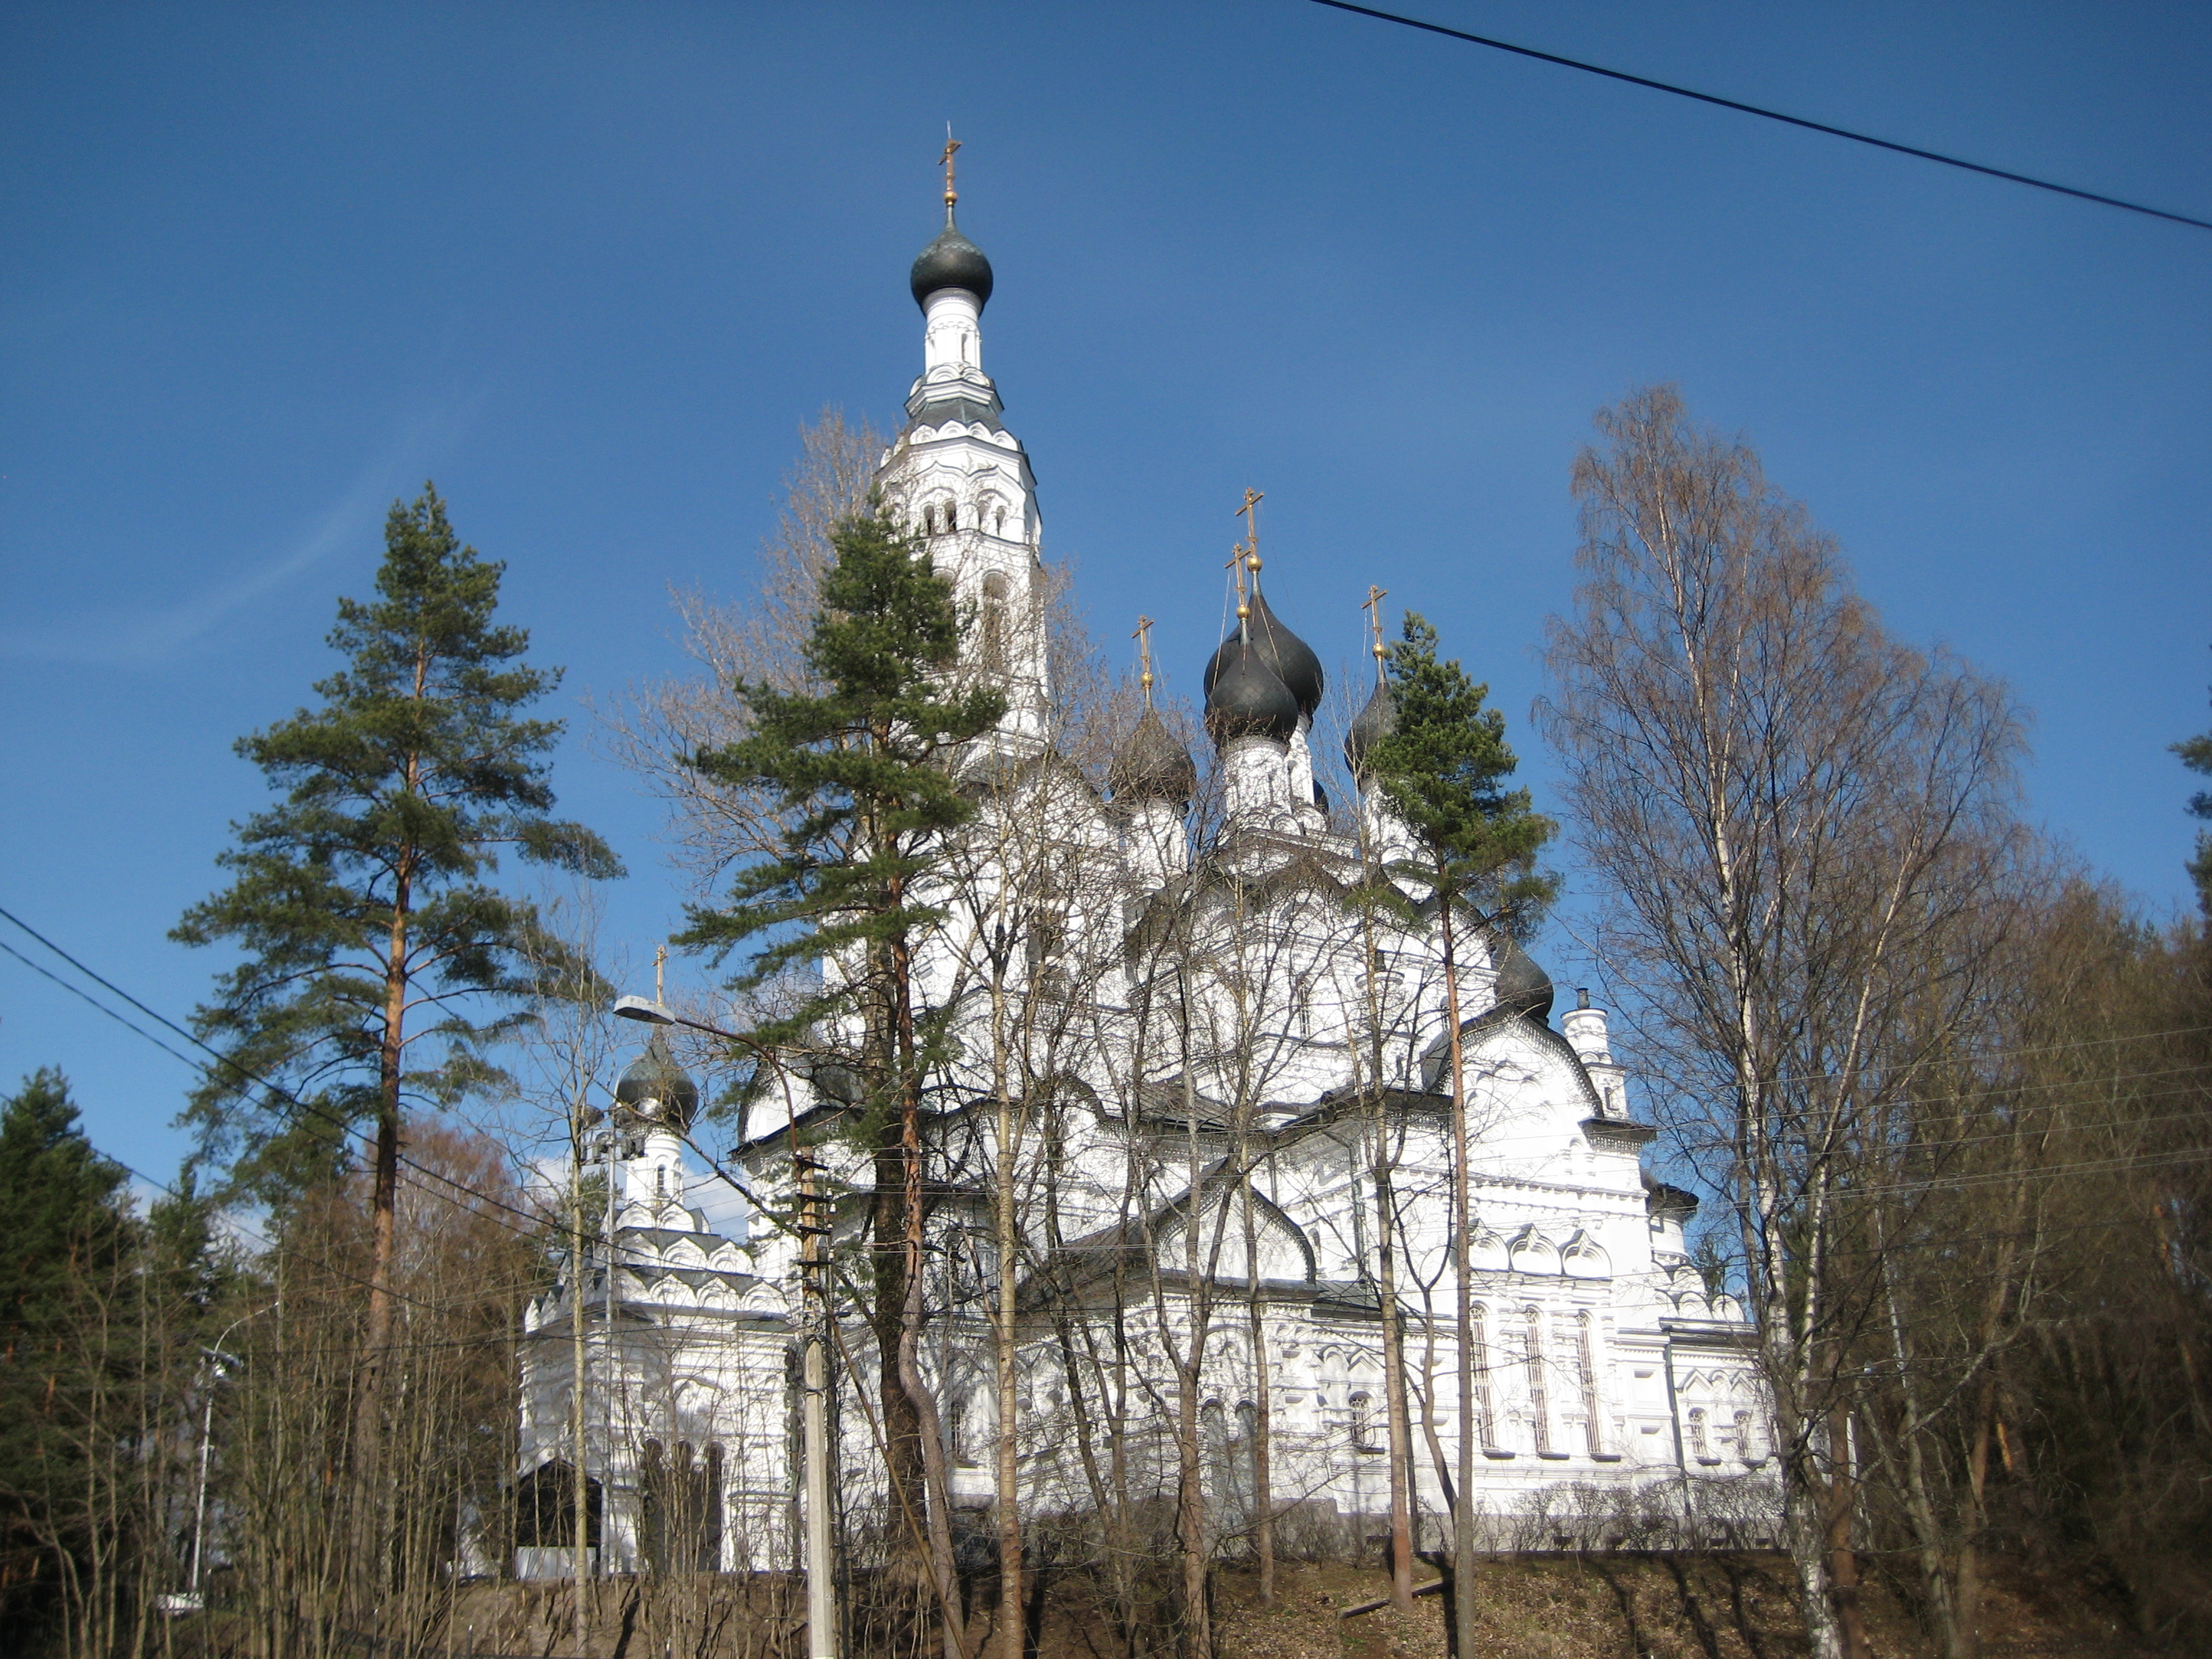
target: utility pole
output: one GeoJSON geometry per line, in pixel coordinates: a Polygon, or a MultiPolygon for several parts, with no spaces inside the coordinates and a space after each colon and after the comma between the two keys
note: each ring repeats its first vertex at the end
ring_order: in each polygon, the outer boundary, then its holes
{"type": "Polygon", "coordinates": [[[837,1659],[828,1425],[829,1370],[825,1340],[828,1306],[825,1282],[829,1229],[819,1202],[816,1159],[799,1148],[795,1121],[792,1125],[792,1156],[799,1194],[798,1226],[801,1239],[802,1290],[802,1420],[810,1659],[837,1659]]]}

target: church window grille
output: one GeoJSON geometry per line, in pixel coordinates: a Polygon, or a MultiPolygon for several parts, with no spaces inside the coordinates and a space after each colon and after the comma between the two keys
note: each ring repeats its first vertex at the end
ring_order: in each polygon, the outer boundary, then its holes
{"type": "Polygon", "coordinates": [[[1534,1449],[1540,1455],[1548,1454],[1552,1449],[1540,1312],[1533,1306],[1524,1310],[1524,1361],[1534,1449]]]}

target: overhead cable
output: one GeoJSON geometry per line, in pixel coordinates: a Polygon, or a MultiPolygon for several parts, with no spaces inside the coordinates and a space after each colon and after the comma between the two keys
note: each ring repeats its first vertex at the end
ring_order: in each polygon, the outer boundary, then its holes
{"type": "Polygon", "coordinates": [[[1322,6],[1614,80],[1996,179],[2197,228],[2212,231],[2212,222],[1937,152],[1752,104],[1425,21],[1341,0],[1313,0],[1322,6]]]}

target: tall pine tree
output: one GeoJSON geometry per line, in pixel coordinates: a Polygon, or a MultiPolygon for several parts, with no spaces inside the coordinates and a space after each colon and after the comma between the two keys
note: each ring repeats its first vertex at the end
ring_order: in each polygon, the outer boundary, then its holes
{"type": "Polygon", "coordinates": [[[107,1362],[95,1298],[134,1244],[120,1168],[98,1155],[84,1137],[64,1077],[42,1068],[0,1105],[0,1623],[22,1631],[54,1615],[58,1595],[90,1540],[82,1494],[86,1474],[85,1411],[107,1362]]]}
{"type": "Polygon", "coordinates": [[[912,973],[915,942],[945,915],[926,897],[932,848],[976,812],[952,775],[957,750],[994,728],[1006,706],[999,690],[960,682],[962,624],[951,583],[934,571],[927,553],[881,509],[838,524],[804,658],[816,689],[791,694],[756,681],[733,686],[750,720],[748,737],[690,757],[689,764],[719,785],[768,796],[786,825],[776,854],[739,872],[725,908],[695,908],[679,943],[707,950],[717,960],[750,946],[740,988],[829,960],[842,970],[812,982],[784,1017],[752,1034],[763,1043],[796,1041],[854,1020],[863,1035],[854,1065],[866,1093],[876,1171],[871,1223],[875,1330],[892,1491],[910,1515],[931,1519],[933,1568],[948,1627],[958,1619],[941,1505],[926,1501],[927,1462],[937,1441],[918,1367],[924,1210],[921,1109],[940,1025],[919,1002],[912,973]]]}
{"type": "Polygon", "coordinates": [[[1495,953],[1553,896],[1556,883],[1537,869],[1536,859],[1554,826],[1534,811],[1528,792],[1507,787],[1518,760],[1505,740],[1503,714],[1486,706],[1487,686],[1471,680],[1456,659],[1438,659],[1437,631],[1421,616],[1410,611],[1384,664],[1392,716],[1388,726],[1362,752],[1362,768],[1412,842],[1413,855],[1389,865],[1388,875],[1424,896],[1438,931],[1449,1022],[1458,1354],[1459,1451],[1453,1532],[1455,1652],[1470,1655],[1475,1646],[1474,1464],[1476,1451],[1470,1234],[1469,1141],[1456,958],[1461,923],[1488,933],[1495,953]]]}
{"type": "Polygon", "coordinates": [[[563,726],[523,713],[559,684],[560,673],[526,664],[527,632],[495,622],[503,563],[485,561],[456,538],[434,486],[410,504],[393,503],[373,602],[342,599],[329,643],[343,665],[313,687],[321,702],[237,744],[283,799],[236,828],[237,845],[220,856],[232,884],[187,912],[172,936],[189,945],[234,944],[245,957],[195,1017],[199,1033],[228,1056],[192,1098],[187,1113],[210,1154],[230,1157],[236,1188],[277,1201],[337,1168],[345,1157],[335,1122],[373,1131],[371,1257],[356,1462],[366,1491],[374,1482],[392,1316],[392,1274],[403,1113],[409,1103],[445,1106],[498,1079],[483,1048],[504,1030],[533,969],[559,951],[540,929],[535,908],[493,884],[501,853],[598,878],[622,873],[611,850],[587,828],[553,818],[547,758],[563,726]]]}
{"type": "MultiPolygon", "coordinates": [[[[2212,832],[2199,831],[2193,856],[2186,867],[2197,886],[2201,907],[2209,919],[2212,917],[2212,832]]],[[[2173,745],[2173,750],[2191,770],[2212,777],[2212,732],[2207,732],[2173,745]]],[[[2197,818],[2212,820],[2212,790],[2202,790],[2191,796],[2187,810],[2197,818]]]]}

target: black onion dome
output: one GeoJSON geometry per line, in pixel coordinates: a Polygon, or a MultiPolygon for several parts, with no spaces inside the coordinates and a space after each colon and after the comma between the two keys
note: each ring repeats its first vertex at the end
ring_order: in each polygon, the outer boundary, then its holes
{"type": "Polygon", "coordinates": [[[1345,738],[1344,751],[1347,763],[1356,775],[1364,775],[1364,759],[1375,744],[1393,734],[1396,728],[1395,702],[1386,684],[1378,682],[1369,699],[1353,720],[1345,738]]]}
{"type": "MultiPolygon", "coordinates": [[[[1310,715],[1320,703],[1324,688],[1324,673],[1316,654],[1274,614],[1261,592],[1252,597],[1249,629],[1253,650],[1291,692],[1301,714],[1310,715]]],[[[1209,662],[1203,684],[1209,694],[1230,647],[1238,641],[1238,635],[1233,632],[1209,662]]]]}
{"type": "Polygon", "coordinates": [[[646,1049],[623,1073],[615,1089],[617,1102],[636,1109],[649,1102],[659,1103],[654,1120],[666,1122],[680,1132],[688,1128],[696,1117],[700,1099],[697,1085],[671,1054],[662,1036],[656,1032],[646,1049]]]}
{"type": "Polygon", "coordinates": [[[1111,761],[1109,779],[1115,799],[1151,799],[1180,804],[1188,802],[1195,791],[1196,769],[1191,756],[1170,733],[1155,710],[1148,709],[1111,761]]]}
{"type": "Polygon", "coordinates": [[[975,295],[979,309],[987,303],[993,291],[994,276],[991,264],[981,250],[958,230],[948,209],[945,228],[916,258],[910,270],[910,288],[917,304],[926,309],[930,295],[949,289],[962,289],[975,295]]]}
{"type": "Polygon", "coordinates": [[[1301,711],[1295,696],[1267,664],[1256,645],[1250,646],[1234,635],[1214,653],[1207,672],[1206,723],[1217,744],[1237,738],[1258,735],[1285,742],[1295,733],[1301,711]]]}
{"type": "Polygon", "coordinates": [[[1493,946],[1496,973],[1494,993],[1495,1006],[1547,1023],[1556,994],[1553,982],[1542,969],[1511,938],[1495,934],[1493,946]]]}

